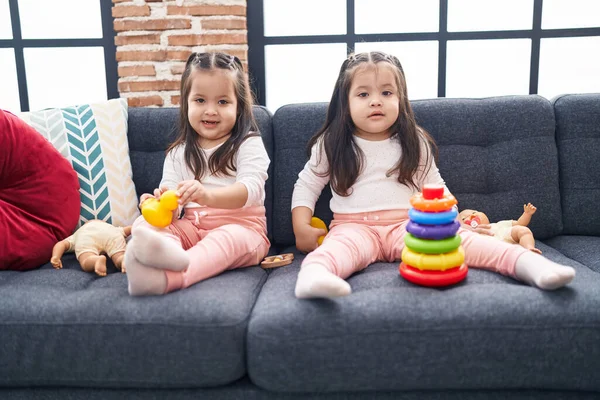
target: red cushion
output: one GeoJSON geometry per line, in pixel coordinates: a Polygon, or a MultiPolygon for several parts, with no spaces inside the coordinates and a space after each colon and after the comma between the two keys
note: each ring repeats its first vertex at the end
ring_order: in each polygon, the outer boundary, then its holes
{"type": "Polygon", "coordinates": [[[24,270],[36,268],[49,261],[54,244],[70,235],[76,227],[80,211],[79,183],[75,172],[70,164],[45,138],[19,118],[8,112],[0,109],[0,269],[24,270]]]}

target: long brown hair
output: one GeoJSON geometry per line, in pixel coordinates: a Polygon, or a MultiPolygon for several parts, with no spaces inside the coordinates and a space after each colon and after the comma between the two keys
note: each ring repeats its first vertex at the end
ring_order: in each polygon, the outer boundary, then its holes
{"type": "Polygon", "coordinates": [[[431,136],[422,128],[416,124],[414,114],[408,99],[406,83],[403,69],[399,60],[394,56],[381,52],[376,51],[351,55],[342,64],[328,108],[325,123],[321,128],[310,140],[308,144],[309,157],[313,146],[321,140],[328,160],[328,171],[323,175],[329,175],[332,190],[340,196],[350,196],[350,190],[362,170],[364,163],[364,155],[354,140],[354,133],[356,129],[350,114],[349,103],[349,92],[354,74],[358,67],[367,64],[389,63],[393,68],[399,93],[399,116],[391,128],[392,132],[391,138],[399,142],[402,150],[397,163],[391,170],[387,171],[387,176],[397,174],[399,183],[418,189],[414,178],[419,167],[424,167],[425,175],[432,164],[432,158],[437,159],[437,147],[431,136]],[[421,146],[427,146],[425,165],[420,166],[421,152],[421,146]]]}
{"type": "Polygon", "coordinates": [[[231,175],[231,171],[237,171],[234,161],[236,153],[244,140],[252,136],[259,136],[258,127],[252,112],[253,98],[246,74],[238,57],[222,53],[192,53],[187,60],[181,81],[180,98],[180,111],[178,136],[167,150],[167,154],[180,145],[185,145],[184,155],[186,164],[194,174],[196,180],[200,180],[207,172],[218,175],[231,175]],[[210,157],[207,161],[203,152],[197,144],[198,136],[190,124],[188,118],[188,99],[191,88],[191,74],[194,69],[204,70],[221,69],[235,72],[234,89],[237,100],[236,121],[231,131],[231,135],[210,157]]]}

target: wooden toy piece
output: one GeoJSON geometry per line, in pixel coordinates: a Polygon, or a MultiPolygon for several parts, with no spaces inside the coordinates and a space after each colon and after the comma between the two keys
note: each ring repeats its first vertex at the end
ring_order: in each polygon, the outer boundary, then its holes
{"type": "Polygon", "coordinates": [[[178,208],[178,197],[175,191],[171,190],[167,190],[161,195],[159,200],[153,197],[146,199],[141,206],[141,211],[144,218],[147,222],[153,226],[161,228],[167,227],[171,223],[173,215],[173,211],[178,208]]]}
{"type": "MultiPolygon", "coordinates": [[[[310,225],[315,228],[322,229],[326,231],[328,231],[328,229],[325,223],[320,219],[316,217],[312,217],[311,219],[311,223],[310,225]]],[[[325,235],[318,237],[318,245],[321,245],[325,237],[325,235]]]]}
{"type": "Polygon", "coordinates": [[[270,256],[266,257],[261,263],[261,267],[265,269],[272,268],[280,267],[282,266],[291,264],[294,259],[293,253],[279,254],[281,255],[270,256]]]}

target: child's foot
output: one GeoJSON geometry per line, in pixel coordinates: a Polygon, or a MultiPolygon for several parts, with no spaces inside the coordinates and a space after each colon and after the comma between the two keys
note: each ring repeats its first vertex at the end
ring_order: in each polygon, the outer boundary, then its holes
{"type": "Polygon", "coordinates": [[[107,272],[106,265],[106,257],[102,255],[99,255],[94,264],[94,269],[96,274],[100,276],[106,276],[107,272]]]}
{"type": "Polygon", "coordinates": [[[185,250],[177,243],[147,228],[139,227],[134,231],[134,237],[136,241],[135,257],[142,264],[156,268],[162,269],[166,269],[174,271],[181,271],[187,268],[189,264],[189,257],[185,250]]]}
{"type": "Polygon", "coordinates": [[[295,289],[295,294],[297,298],[331,298],[349,295],[351,292],[351,287],[346,281],[330,272],[324,267],[320,265],[314,264],[301,267],[298,277],[295,289]]]}
{"type": "Polygon", "coordinates": [[[147,295],[159,295],[165,293],[167,286],[167,278],[164,270],[159,269],[147,266],[140,262],[136,256],[136,250],[137,239],[132,238],[125,252],[125,256],[123,261],[123,265],[127,265],[128,290],[130,295],[136,296],[147,295]]]}
{"type": "Polygon", "coordinates": [[[518,259],[515,268],[515,274],[518,279],[531,285],[546,290],[553,290],[564,286],[572,281],[576,273],[574,268],[555,263],[547,259],[532,252],[522,254],[518,259]]]}

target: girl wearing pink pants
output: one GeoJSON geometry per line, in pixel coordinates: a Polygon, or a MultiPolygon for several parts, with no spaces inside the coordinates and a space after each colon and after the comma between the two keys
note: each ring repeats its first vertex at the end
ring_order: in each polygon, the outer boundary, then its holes
{"type": "MultiPolygon", "coordinates": [[[[324,126],[309,141],[310,156],[295,185],[292,201],[292,217],[297,249],[310,253],[303,261],[294,292],[298,298],[346,296],[352,292],[345,279],[376,261],[398,261],[403,248],[410,198],[427,184],[445,185],[434,160],[436,146],[432,138],[417,124],[408,98],[405,78],[402,66],[396,57],[380,52],[351,54],[342,65],[329,106],[324,126]],[[330,204],[334,217],[330,231],[321,246],[317,248],[317,238],[325,232],[310,225],[316,201],[327,182],[331,185],[333,195],[330,204]]],[[[465,261],[467,265],[499,272],[543,289],[556,289],[569,283],[576,273],[573,268],[556,264],[517,245],[513,245],[463,229],[459,230],[466,256],[465,261]]]]}

